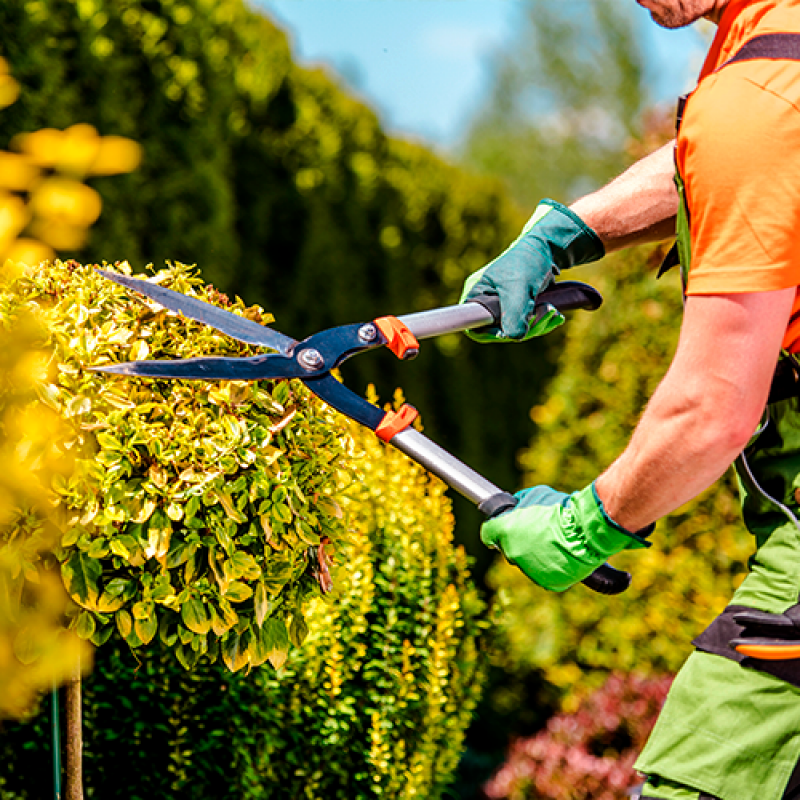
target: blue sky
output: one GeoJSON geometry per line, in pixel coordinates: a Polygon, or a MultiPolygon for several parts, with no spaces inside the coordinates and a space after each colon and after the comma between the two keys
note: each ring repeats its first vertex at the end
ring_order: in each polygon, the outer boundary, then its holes
{"type": "MultiPolygon", "coordinates": [[[[446,150],[457,146],[467,124],[489,89],[489,66],[492,53],[508,45],[517,29],[524,0],[251,0],[289,32],[295,57],[301,64],[326,63],[342,75],[380,115],[387,128],[395,133],[417,137],[446,150]]],[[[651,81],[656,99],[665,100],[678,95],[690,85],[691,77],[698,69],[702,53],[702,38],[695,30],[667,31],[658,28],[632,0],[618,0],[632,4],[642,20],[642,32],[651,61],[651,81]]],[[[570,4],[575,0],[551,0],[570,4]]]]}

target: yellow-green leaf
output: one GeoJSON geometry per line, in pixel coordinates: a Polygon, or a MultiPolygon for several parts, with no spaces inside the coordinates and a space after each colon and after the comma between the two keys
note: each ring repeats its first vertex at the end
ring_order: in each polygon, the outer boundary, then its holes
{"type": "Polygon", "coordinates": [[[233,581],[228,584],[226,591],[223,594],[230,602],[239,603],[244,601],[251,597],[254,591],[246,584],[240,581],[233,581]]]}
{"type": "Polygon", "coordinates": [[[208,633],[211,628],[212,621],[207,612],[206,607],[200,598],[191,594],[181,605],[181,618],[188,629],[197,634],[204,635],[208,633]]]}
{"type": "Polygon", "coordinates": [[[134,629],[142,644],[148,644],[155,636],[158,626],[157,617],[154,609],[152,613],[147,619],[134,619],[134,629]]]}

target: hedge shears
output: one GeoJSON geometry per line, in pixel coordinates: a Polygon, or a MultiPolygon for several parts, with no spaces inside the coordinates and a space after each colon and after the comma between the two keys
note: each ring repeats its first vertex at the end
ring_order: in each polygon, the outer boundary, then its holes
{"type": "MultiPolygon", "coordinates": [[[[380,409],[343,385],[331,372],[354,355],[384,346],[403,361],[415,357],[419,351],[419,340],[499,323],[500,312],[498,299],[487,295],[467,303],[399,316],[383,316],[365,323],[350,324],[324,330],[300,341],[217,306],[148,281],[100,269],[99,273],[109,280],[140,293],[168,309],[209,326],[239,341],[273,351],[249,357],[197,357],[188,359],[135,361],[93,368],[97,371],[119,375],[165,379],[232,380],[298,379],[332,408],[374,431],[381,440],[390,443],[474,503],[485,516],[494,517],[515,507],[517,500],[453,456],[412,426],[419,413],[408,403],[396,411],[380,409]]],[[[593,287],[572,280],[555,283],[541,293],[536,305],[537,318],[556,310],[597,309],[603,299],[593,287]]],[[[618,594],[628,587],[631,575],[604,564],[582,582],[602,594],[618,594]]]]}

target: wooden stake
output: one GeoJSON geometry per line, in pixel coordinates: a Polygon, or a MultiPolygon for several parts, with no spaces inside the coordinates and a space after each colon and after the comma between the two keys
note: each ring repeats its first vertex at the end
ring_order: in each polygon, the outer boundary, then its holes
{"type": "Polygon", "coordinates": [[[82,753],[83,749],[82,732],[82,707],[80,662],[77,662],[72,678],[64,687],[65,721],[66,733],[64,768],[64,800],[84,800],[82,766],[82,753]]]}

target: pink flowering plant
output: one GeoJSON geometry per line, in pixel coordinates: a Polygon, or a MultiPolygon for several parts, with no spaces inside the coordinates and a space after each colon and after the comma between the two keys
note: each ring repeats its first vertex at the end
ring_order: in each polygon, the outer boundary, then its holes
{"type": "Polygon", "coordinates": [[[533,737],[517,739],[511,746],[505,762],[483,789],[491,800],[562,800],[567,797],[573,800],[626,800],[632,787],[642,780],[632,767],[651,730],[672,681],[672,677],[649,678],[612,674],[602,688],[589,695],[574,713],[558,713],[550,719],[545,729],[533,737]]]}

